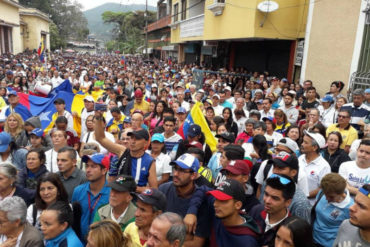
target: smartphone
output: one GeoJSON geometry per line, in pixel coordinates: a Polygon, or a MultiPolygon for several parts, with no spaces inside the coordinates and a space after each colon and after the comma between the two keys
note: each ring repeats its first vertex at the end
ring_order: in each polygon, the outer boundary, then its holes
{"type": "Polygon", "coordinates": [[[95,103],[95,111],[99,111],[106,112],[107,110],[107,104],[103,103],[95,103]]]}

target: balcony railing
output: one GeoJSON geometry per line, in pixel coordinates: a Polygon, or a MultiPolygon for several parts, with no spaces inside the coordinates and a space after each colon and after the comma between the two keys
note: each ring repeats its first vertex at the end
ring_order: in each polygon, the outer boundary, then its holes
{"type": "Polygon", "coordinates": [[[195,16],[180,22],[180,38],[194,37],[201,36],[203,35],[204,27],[204,14],[200,14],[202,15],[195,16]]]}
{"type": "Polygon", "coordinates": [[[160,19],[155,22],[148,25],[148,32],[149,32],[163,28],[169,26],[169,25],[171,22],[171,17],[170,15],[165,17],[164,17],[160,19]]]}

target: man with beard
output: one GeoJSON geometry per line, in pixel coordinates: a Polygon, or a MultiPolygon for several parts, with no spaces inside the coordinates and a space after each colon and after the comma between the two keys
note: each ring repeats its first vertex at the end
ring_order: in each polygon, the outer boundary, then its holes
{"type": "Polygon", "coordinates": [[[166,212],[171,212],[176,213],[183,217],[184,217],[188,214],[193,214],[197,216],[197,223],[195,231],[188,229],[188,232],[192,233],[187,236],[184,246],[200,247],[204,245],[206,239],[209,235],[209,208],[207,205],[206,201],[200,202],[196,205],[192,199],[196,193],[197,195],[205,193],[193,182],[197,179],[197,173],[199,169],[199,161],[192,154],[185,153],[179,157],[176,161],[170,163],[173,168],[173,181],[162,184],[158,189],[166,195],[167,201],[166,212]],[[199,205],[199,210],[195,209],[198,207],[199,205]]]}
{"type": "Polygon", "coordinates": [[[355,203],[349,208],[350,212],[350,219],[343,221],[339,229],[337,237],[332,247],[357,246],[370,246],[370,184],[366,184],[360,188],[355,198],[355,203]]]}
{"type": "Polygon", "coordinates": [[[277,228],[280,223],[285,219],[291,215],[288,209],[289,205],[290,205],[295,192],[295,185],[294,181],[289,177],[285,175],[272,174],[266,181],[266,186],[263,199],[264,205],[258,205],[251,209],[250,214],[257,222],[261,226],[263,231],[262,246],[273,246],[277,228]]]}
{"type": "Polygon", "coordinates": [[[109,168],[110,162],[109,157],[102,154],[97,153],[89,156],[87,155],[82,157],[82,161],[86,164],[86,174],[87,182],[76,187],[73,193],[72,198],[72,202],[80,202],[82,212],[81,217],[81,225],[80,223],[81,230],[82,240],[85,241],[88,233],[88,227],[93,221],[94,216],[101,205],[107,204],[109,200],[110,188],[106,186],[106,174],[109,168]]]}

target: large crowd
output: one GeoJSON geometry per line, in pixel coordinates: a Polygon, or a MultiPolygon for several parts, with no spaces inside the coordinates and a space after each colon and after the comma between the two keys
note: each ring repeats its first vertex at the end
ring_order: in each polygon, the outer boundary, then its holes
{"type": "Polygon", "coordinates": [[[328,83],[328,92],[320,96],[315,87],[320,83],[307,80],[301,84],[271,75],[242,69],[211,71],[201,66],[178,64],[174,61],[146,60],[140,57],[111,55],[67,55],[50,53],[46,63],[41,63],[36,53],[23,53],[18,55],[1,55],[0,63],[0,247],[44,246],[49,247],[81,246],[98,247],[148,246],[223,247],[232,246],[321,247],[370,246],[370,88],[352,90],[350,101],[342,92],[346,86],[341,80],[328,83]],[[69,82],[75,93],[84,94],[82,112],[71,112],[65,107],[72,103],[63,98],[53,98],[55,109],[50,128],[42,128],[40,116],[33,116],[28,108],[21,103],[21,95],[27,94],[45,97],[52,89],[69,82]],[[201,109],[203,116],[189,118],[196,107],[201,109]]]}

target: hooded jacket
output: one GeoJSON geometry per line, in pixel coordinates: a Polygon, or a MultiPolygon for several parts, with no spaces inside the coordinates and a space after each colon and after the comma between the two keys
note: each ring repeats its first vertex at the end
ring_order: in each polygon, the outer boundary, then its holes
{"type": "MultiPolygon", "coordinates": [[[[30,137],[26,130],[25,130],[21,132],[19,136],[15,141],[17,147],[25,147],[29,145],[30,145],[29,139],[30,137]]],[[[26,120],[25,123],[26,124],[33,126],[35,128],[42,128],[40,118],[37,116],[33,116],[26,120]]],[[[46,151],[52,148],[52,144],[51,139],[49,135],[44,136],[45,140],[46,146],[43,146],[43,151],[46,151]]]]}

